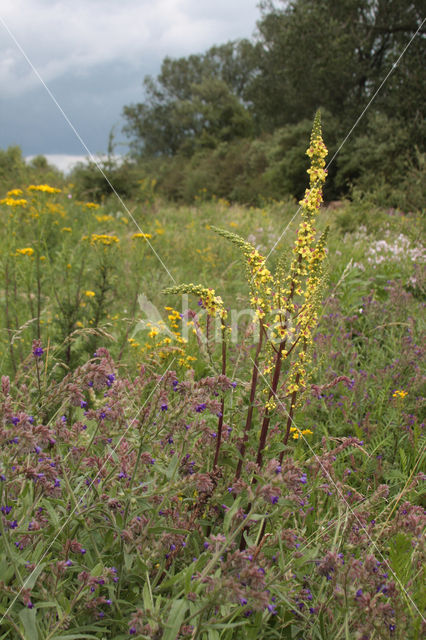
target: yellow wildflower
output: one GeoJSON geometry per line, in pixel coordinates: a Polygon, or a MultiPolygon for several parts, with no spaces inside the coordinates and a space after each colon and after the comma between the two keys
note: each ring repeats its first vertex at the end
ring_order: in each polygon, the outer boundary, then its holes
{"type": "Polygon", "coordinates": [[[292,434],[293,439],[299,439],[300,435],[306,436],[307,435],[313,435],[313,431],[309,429],[305,429],[301,430],[296,427],[290,427],[290,433],[292,433],[292,434]]]}
{"type": "Polygon", "coordinates": [[[69,227],[64,227],[60,230],[63,232],[72,232],[72,229],[69,227]]]}
{"type": "Polygon", "coordinates": [[[132,239],[150,239],[152,238],[152,234],[148,233],[136,233],[132,235],[132,239]]]}
{"type": "Polygon", "coordinates": [[[408,392],[403,390],[395,390],[395,391],[392,395],[392,397],[397,398],[404,399],[408,394],[408,392]]]}
{"type": "Polygon", "coordinates": [[[0,199],[0,204],[5,204],[5,205],[13,207],[18,206],[24,206],[27,204],[27,200],[23,199],[14,199],[10,197],[8,197],[1,200],[0,199]]]}
{"type": "Polygon", "coordinates": [[[15,196],[19,196],[23,194],[23,191],[20,189],[13,189],[9,191],[8,190],[7,195],[8,197],[15,196]]]}
{"type": "Polygon", "coordinates": [[[97,209],[101,206],[99,204],[91,202],[86,202],[84,206],[87,208],[92,209],[97,209]]]}
{"type": "Polygon", "coordinates": [[[83,294],[90,298],[91,298],[95,297],[96,293],[90,290],[86,290],[83,294]]]}
{"type": "Polygon", "coordinates": [[[62,191],[59,189],[55,188],[45,184],[43,185],[30,185],[28,188],[29,191],[36,191],[48,193],[59,193],[62,191]]]}
{"type": "Polygon", "coordinates": [[[17,249],[16,251],[16,255],[21,255],[32,256],[34,253],[34,249],[29,247],[27,248],[17,249]]]}
{"type": "Polygon", "coordinates": [[[119,239],[116,235],[96,234],[91,235],[90,243],[93,247],[98,244],[101,244],[105,246],[111,246],[119,243],[119,239]]]}

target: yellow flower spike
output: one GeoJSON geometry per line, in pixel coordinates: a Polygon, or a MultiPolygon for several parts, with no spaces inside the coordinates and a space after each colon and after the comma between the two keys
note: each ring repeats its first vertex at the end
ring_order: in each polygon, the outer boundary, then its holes
{"type": "Polygon", "coordinates": [[[172,287],[164,290],[164,294],[179,293],[185,293],[192,294],[199,297],[202,307],[205,308],[208,314],[213,317],[217,315],[224,320],[227,316],[227,312],[225,308],[221,297],[217,296],[214,289],[208,289],[201,286],[190,283],[189,285],[181,285],[176,287],[172,287]]]}
{"type": "Polygon", "coordinates": [[[88,202],[84,204],[85,207],[89,209],[99,209],[100,207],[100,205],[96,203],[90,202],[88,202]]]}
{"type": "Polygon", "coordinates": [[[23,194],[23,192],[22,190],[18,188],[19,189],[13,189],[7,192],[7,196],[10,197],[15,196],[19,196],[23,194]]]}

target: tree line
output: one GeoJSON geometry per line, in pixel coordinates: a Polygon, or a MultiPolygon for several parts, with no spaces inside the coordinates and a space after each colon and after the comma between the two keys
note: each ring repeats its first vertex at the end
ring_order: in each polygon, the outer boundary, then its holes
{"type": "Polygon", "coordinates": [[[158,77],[145,76],[143,102],[124,106],[125,132],[129,138],[132,158],[157,176],[160,189],[171,198],[189,200],[200,190],[233,200],[253,202],[260,197],[298,196],[303,188],[306,165],[304,151],[313,116],[318,107],[322,110],[325,138],[333,155],[377,91],[376,96],[331,166],[328,193],[330,200],[348,194],[355,188],[366,189],[381,187],[383,197],[392,199],[392,194],[417,184],[424,168],[426,129],[424,116],[425,56],[426,27],[423,0],[293,0],[266,0],[260,3],[260,16],[254,38],[230,42],[212,47],[205,52],[176,59],[165,57],[158,77]]]}

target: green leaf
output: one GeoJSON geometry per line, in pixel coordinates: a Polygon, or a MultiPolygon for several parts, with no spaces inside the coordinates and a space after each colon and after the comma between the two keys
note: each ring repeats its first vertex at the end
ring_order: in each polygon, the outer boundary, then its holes
{"type": "Polygon", "coordinates": [[[91,571],[91,575],[95,577],[99,577],[102,574],[103,570],[103,565],[100,561],[91,571]]]}
{"type": "Polygon", "coordinates": [[[176,640],[179,631],[185,616],[188,605],[187,601],[183,599],[179,599],[174,601],[170,611],[169,617],[167,622],[165,631],[163,635],[163,640],[176,640]]]}
{"type": "Polygon", "coordinates": [[[134,557],[133,554],[129,554],[125,550],[123,554],[124,558],[124,562],[126,569],[128,572],[132,569],[134,557]]]}
{"type": "Polygon", "coordinates": [[[401,448],[399,448],[399,455],[400,457],[402,470],[404,474],[406,474],[408,465],[407,462],[407,457],[404,450],[401,448]]]}
{"type": "Polygon", "coordinates": [[[241,497],[237,497],[230,509],[227,512],[224,519],[223,530],[226,536],[227,532],[228,533],[232,519],[239,507],[241,501],[241,497]]]}
{"type": "Polygon", "coordinates": [[[401,583],[405,584],[408,579],[412,565],[412,559],[413,549],[409,537],[403,532],[399,531],[393,538],[391,542],[389,555],[390,565],[401,583]]]}
{"type": "Polygon", "coordinates": [[[89,640],[95,639],[93,640],[99,640],[99,635],[95,636],[90,634],[86,634],[75,633],[77,634],[55,635],[51,640],[89,640]]]}
{"type": "Polygon", "coordinates": [[[36,622],[36,609],[23,608],[19,614],[19,617],[24,627],[26,640],[38,640],[39,636],[37,627],[36,622]]]}
{"type": "Polygon", "coordinates": [[[57,510],[54,507],[47,499],[44,503],[44,508],[48,511],[50,524],[56,529],[58,529],[59,517],[57,510]]]}
{"type": "Polygon", "coordinates": [[[142,591],[144,607],[145,611],[153,611],[154,607],[151,590],[149,584],[149,575],[147,571],[146,576],[147,581],[145,583],[143,587],[143,593],[142,591]]]}
{"type": "Polygon", "coordinates": [[[10,565],[8,561],[5,560],[0,563],[0,572],[1,578],[5,585],[8,585],[10,579],[14,576],[15,572],[14,566],[10,565]]]}
{"type": "Polygon", "coordinates": [[[187,529],[183,529],[165,526],[158,525],[158,526],[149,527],[148,529],[148,533],[150,534],[155,533],[161,533],[165,532],[177,534],[188,534],[188,530],[187,529]]]}
{"type": "Polygon", "coordinates": [[[172,458],[170,463],[168,467],[165,471],[165,475],[169,480],[172,479],[175,474],[179,461],[179,455],[177,452],[172,458]]]}
{"type": "Polygon", "coordinates": [[[25,588],[30,589],[32,589],[34,586],[40,573],[44,570],[46,563],[42,563],[42,564],[36,566],[36,567],[25,582],[25,588]]]}

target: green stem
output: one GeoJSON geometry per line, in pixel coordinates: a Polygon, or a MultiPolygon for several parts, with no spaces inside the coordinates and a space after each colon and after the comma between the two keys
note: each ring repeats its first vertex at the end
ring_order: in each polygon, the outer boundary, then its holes
{"type": "Polygon", "coordinates": [[[259,325],[260,329],[260,333],[255,356],[252,374],[249,404],[243,436],[242,442],[239,449],[239,456],[240,454],[235,476],[235,481],[240,478],[248,439],[252,424],[254,408],[254,404],[256,393],[258,378],[258,366],[260,353],[262,348],[263,334],[263,326],[261,320],[259,325]]]}
{"type": "MultiPolygon", "coordinates": [[[[256,462],[261,468],[263,459],[263,452],[266,442],[271,416],[270,410],[267,409],[262,423],[261,432],[259,440],[258,450],[256,460],[256,462]]],[[[280,344],[276,359],[272,383],[269,396],[269,400],[276,397],[277,390],[281,371],[282,361],[282,352],[284,349],[286,342],[284,339],[280,344]]]]}
{"type": "Polygon", "coordinates": [[[13,334],[11,326],[9,310],[9,274],[8,263],[6,260],[5,273],[5,313],[6,325],[7,331],[9,335],[9,349],[12,368],[14,377],[16,374],[17,369],[15,359],[13,346],[12,339],[12,334],[13,334]]]}
{"type": "MultiPolygon", "coordinates": [[[[216,470],[218,461],[222,437],[223,424],[224,406],[225,402],[223,394],[222,396],[220,414],[218,421],[218,428],[216,442],[216,448],[215,455],[213,463],[213,470],[216,470]]],[[[226,339],[225,337],[226,327],[224,322],[221,318],[222,346],[222,375],[226,377],[226,339]]]]}

